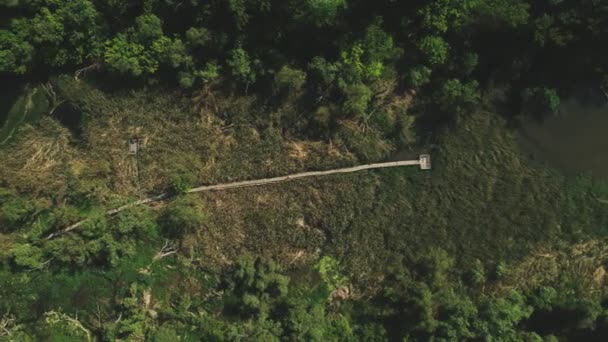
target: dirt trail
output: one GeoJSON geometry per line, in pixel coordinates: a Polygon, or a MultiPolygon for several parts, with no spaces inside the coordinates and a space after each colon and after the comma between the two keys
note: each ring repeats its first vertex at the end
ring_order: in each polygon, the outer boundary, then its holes
{"type": "MultiPolygon", "coordinates": [[[[187,190],[186,193],[193,193],[207,191],[213,191],[256,186],[288,181],[296,179],[319,176],[344,173],[351,173],[365,170],[414,165],[420,165],[420,160],[408,160],[406,161],[400,161],[380,163],[369,164],[352,167],[322,171],[315,171],[299,173],[284,176],[237,182],[218,184],[198,187],[187,190]]],[[[107,211],[106,215],[112,216],[132,207],[163,200],[169,198],[173,194],[167,193],[163,193],[158,195],[135,201],[114,209],[107,211]]],[[[85,219],[59,231],[53,233],[46,237],[47,240],[63,235],[79,227],[88,220],[85,219]]]]}

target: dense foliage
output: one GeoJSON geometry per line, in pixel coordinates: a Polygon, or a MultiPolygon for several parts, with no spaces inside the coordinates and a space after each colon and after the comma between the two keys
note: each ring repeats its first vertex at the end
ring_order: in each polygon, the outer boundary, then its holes
{"type": "Polygon", "coordinates": [[[529,160],[519,149],[510,127],[556,113],[563,97],[605,95],[608,87],[608,4],[597,0],[435,0],[431,1],[285,0],[0,0],[0,325],[0,341],[280,341],[605,341],[608,335],[607,261],[608,185],[589,176],[566,176],[529,160]],[[434,170],[427,172],[403,168],[297,181],[263,187],[197,194],[186,193],[192,186],[282,175],[312,169],[327,169],[412,155],[431,150],[434,170]],[[105,212],[141,197],[166,193],[166,200],[109,215],[105,212]],[[128,154],[127,138],[139,135],[142,144],[137,158],[128,154]],[[61,231],[84,218],[83,224],[61,231]]]}

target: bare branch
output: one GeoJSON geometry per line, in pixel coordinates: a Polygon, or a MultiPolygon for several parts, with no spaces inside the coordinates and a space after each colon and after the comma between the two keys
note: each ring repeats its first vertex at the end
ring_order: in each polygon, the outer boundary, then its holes
{"type": "Polygon", "coordinates": [[[167,256],[177,253],[178,249],[174,242],[171,242],[167,240],[165,240],[165,242],[163,246],[159,252],[157,252],[153,259],[153,262],[161,259],[167,256]]]}
{"type": "Polygon", "coordinates": [[[83,68],[76,70],[74,76],[76,81],[77,80],[78,81],[81,74],[84,75],[89,71],[97,69],[101,66],[98,62],[93,63],[93,64],[83,68]]]}
{"type": "Polygon", "coordinates": [[[4,315],[3,316],[1,320],[0,318],[0,328],[2,329],[0,332],[0,336],[11,336],[12,334],[10,330],[8,329],[13,326],[14,326],[16,320],[15,320],[14,316],[13,316],[8,313],[4,315]]]}

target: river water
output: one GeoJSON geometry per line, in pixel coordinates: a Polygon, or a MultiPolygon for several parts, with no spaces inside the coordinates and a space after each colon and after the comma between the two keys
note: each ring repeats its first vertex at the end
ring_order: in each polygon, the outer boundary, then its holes
{"type": "Polygon", "coordinates": [[[533,159],[538,162],[543,163],[560,170],[567,174],[587,173],[595,176],[608,179],[608,104],[597,105],[586,105],[574,100],[563,101],[558,113],[546,119],[542,122],[530,122],[524,123],[518,133],[522,149],[533,159]]]}

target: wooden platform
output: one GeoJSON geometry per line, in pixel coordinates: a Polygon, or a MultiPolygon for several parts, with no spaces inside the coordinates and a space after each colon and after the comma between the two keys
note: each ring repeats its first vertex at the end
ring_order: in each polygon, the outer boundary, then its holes
{"type": "Polygon", "coordinates": [[[419,161],[420,169],[423,170],[427,170],[431,169],[431,156],[428,154],[424,154],[419,156],[419,161]]]}
{"type": "MultiPolygon", "coordinates": [[[[426,170],[431,169],[431,157],[427,153],[419,156],[419,160],[410,160],[380,163],[369,164],[333,170],[304,172],[284,176],[219,184],[202,186],[186,190],[185,193],[193,193],[207,191],[213,191],[264,185],[294,180],[303,178],[357,172],[367,170],[415,165],[419,165],[421,170],[426,170]]],[[[106,212],[107,215],[115,215],[131,207],[164,200],[174,195],[174,194],[167,192],[158,195],[132,202],[106,212]]],[[[88,219],[85,219],[57,232],[52,233],[46,237],[47,240],[67,233],[81,226],[88,219]]]]}

